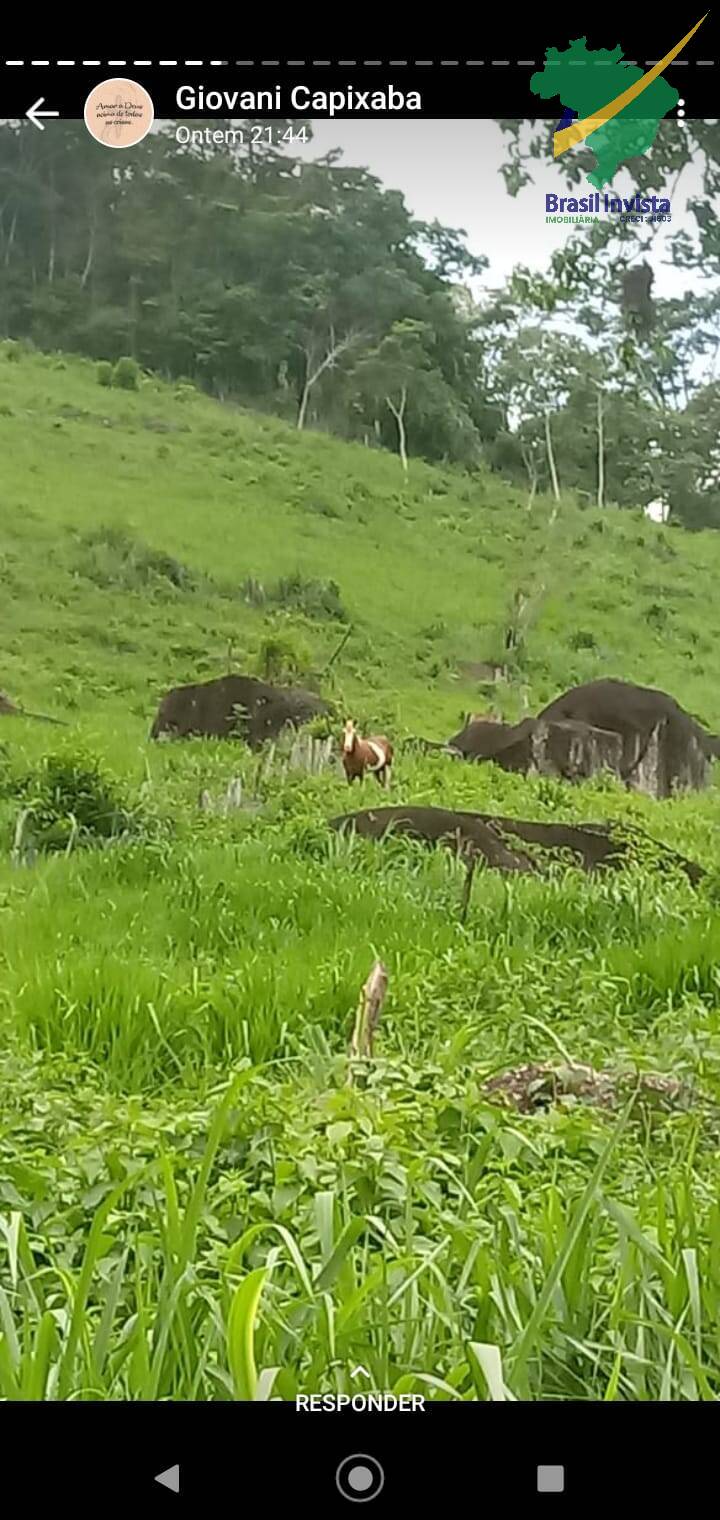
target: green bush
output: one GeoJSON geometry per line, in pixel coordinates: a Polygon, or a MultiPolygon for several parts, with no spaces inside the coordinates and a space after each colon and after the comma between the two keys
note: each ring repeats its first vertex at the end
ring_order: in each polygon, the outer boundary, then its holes
{"type": "Polygon", "coordinates": [[[570,634],[568,640],[568,644],[574,651],[591,650],[597,650],[598,646],[595,635],[591,631],[580,629],[570,634]]]}
{"type": "Polygon", "coordinates": [[[80,754],[57,754],[44,757],[37,768],[19,779],[12,790],[27,811],[26,837],[30,838],[35,848],[44,852],[65,850],[74,845],[98,843],[136,831],[137,817],[117,783],[105,775],[94,757],[80,754]]]}
{"type": "Polygon", "coordinates": [[[342,602],[339,587],[334,580],[324,581],[312,578],[306,579],[298,571],[288,576],[280,579],[268,593],[268,600],[286,609],[316,620],[328,619],[343,622],[350,622],[349,615],[342,602]]]}
{"type": "Polygon", "coordinates": [[[258,655],[258,669],[262,678],[269,682],[280,682],[306,675],[310,667],[310,653],[305,643],[294,634],[281,632],[268,634],[261,643],[258,655]]]}
{"type": "Polygon", "coordinates": [[[82,553],[76,565],[77,572],[95,584],[104,588],[117,587],[127,590],[136,590],[148,587],[160,590],[172,586],[178,590],[191,591],[197,588],[198,578],[193,571],[169,554],[151,548],[135,538],[122,527],[101,527],[81,537],[82,553]]]}
{"type": "Polygon", "coordinates": [[[241,587],[241,595],[244,601],[253,606],[261,606],[266,604],[268,597],[262,584],[256,577],[248,576],[243,583],[241,587]]]}
{"type": "Polygon", "coordinates": [[[180,381],[176,386],[174,393],[175,399],[178,401],[185,402],[190,400],[197,395],[197,389],[190,381],[180,381]]]}
{"type": "Polygon", "coordinates": [[[113,382],[113,365],[108,361],[100,361],[96,366],[96,377],[98,382],[102,387],[109,388],[113,382]]]}
{"type": "Polygon", "coordinates": [[[112,373],[112,383],[114,387],[130,391],[138,391],[140,382],[140,369],[135,359],[126,356],[118,359],[112,373]]]}
{"type": "Polygon", "coordinates": [[[0,351],[5,359],[10,362],[19,362],[21,357],[21,346],[18,341],[10,339],[5,339],[0,346],[0,351]]]}

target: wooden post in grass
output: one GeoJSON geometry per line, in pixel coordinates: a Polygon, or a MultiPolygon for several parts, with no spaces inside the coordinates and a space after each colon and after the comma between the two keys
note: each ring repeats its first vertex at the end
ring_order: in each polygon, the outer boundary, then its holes
{"type": "Polygon", "coordinates": [[[350,1048],[347,1085],[354,1085],[357,1063],[372,1060],[374,1036],[377,1029],[388,986],[388,973],[381,961],[375,961],[368,977],[361,991],[350,1048]]]}
{"type": "Polygon", "coordinates": [[[231,811],[242,807],[242,778],[237,776],[230,779],[223,803],[223,809],[226,814],[231,811]]]}
{"type": "Polygon", "coordinates": [[[338,657],[348,640],[353,630],[353,625],[349,625],[344,632],[341,638],[320,674],[321,679],[327,674],[338,657]]]}
{"type": "Polygon", "coordinates": [[[466,877],[463,889],[461,905],[460,922],[464,924],[467,918],[469,907],[474,876],[477,863],[477,852],[465,856],[466,873],[466,877]]]}
{"type": "Polygon", "coordinates": [[[23,864],[25,857],[24,838],[26,825],[32,811],[29,807],[20,812],[16,821],[12,850],[11,855],[12,865],[17,866],[23,864]]]}

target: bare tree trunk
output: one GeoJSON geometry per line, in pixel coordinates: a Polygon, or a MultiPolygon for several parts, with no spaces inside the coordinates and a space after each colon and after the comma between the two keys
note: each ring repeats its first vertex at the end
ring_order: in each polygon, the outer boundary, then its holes
{"type": "Polygon", "coordinates": [[[50,189],[52,198],[49,219],[49,246],[48,269],[48,283],[53,283],[56,257],[56,219],[54,175],[51,168],[50,177],[50,189]]]}
{"type": "Polygon", "coordinates": [[[17,212],[15,212],[12,218],[9,235],[6,246],[4,262],[5,267],[8,267],[11,252],[13,247],[15,238],[17,221],[17,212]]]}
{"type": "Polygon", "coordinates": [[[361,338],[362,334],[350,333],[343,338],[336,341],[334,331],[331,327],[327,353],[313,371],[312,366],[312,348],[304,349],[306,361],[306,373],[300,403],[297,422],[297,429],[302,430],[305,422],[310,391],[320,377],[326,370],[334,365],[337,358],[350,346],[361,338]]]}
{"type": "Polygon", "coordinates": [[[598,387],[597,402],[598,459],[598,475],[597,504],[599,508],[604,507],[605,470],[604,451],[604,419],[602,390],[598,387]]]}
{"type": "MultiPolygon", "coordinates": [[[[544,419],[545,435],[547,455],[555,503],[559,502],[560,497],[560,493],[553,448],[550,427],[550,417],[549,412],[546,409],[544,419]]],[[[552,521],[557,514],[557,513],[555,512],[552,521]]]]}
{"type": "Polygon", "coordinates": [[[94,258],[95,246],[95,221],[91,223],[87,257],[81,278],[81,288],[85,288],[90,274],[94,258]]]}
{"type": "Polygon", "coordinates": [[[310,353],[306,349],[306,374],[301,397],[297,420],[297,429],[302,430],[304,426],[309,398],[310,389],[312,382],[310,376],[311,372],[310,367],[310,353]]]}
{"type": "Polygon", "coordinates": [[[138,295],[139,277],[133,274],[129,278],[129,306],[130,328],[130,344],[132,357],[136,358],[137,352],[138,301],[138,295]]]}
{"type": "Polygon", "coordinates": [[[398,446],[403,470],[406,477],[408,473],[408,462],[406,444],[406,435],[404,419],[407,397],[407,388],[402,386],[400,405],[396,407],[389,396],[385,398],[388,406],[397,423],[398,433],[398,446]]]}
{"type": "Polygon", "coordinates": [[[532,451],[528,452],[521,444],[521,450],[524,463],[527,471],[530,484],[527,506],[528,513],[532,508],[537,490],[538,480],[538,475],[537,468],[532,451]]]}

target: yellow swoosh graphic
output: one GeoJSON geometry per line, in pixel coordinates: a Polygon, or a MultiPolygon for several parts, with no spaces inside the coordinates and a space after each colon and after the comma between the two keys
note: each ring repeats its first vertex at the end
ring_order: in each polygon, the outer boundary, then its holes
{"type": "Polygon", "coordinates": [[[590,117],[575,122],[554,135],[554,159],[583,140],[616,115],[635,99],[663,72],[690,40],[709,13],[708,11],[679,43],[674,46],[666,55],[636,82],[590,117]]]}

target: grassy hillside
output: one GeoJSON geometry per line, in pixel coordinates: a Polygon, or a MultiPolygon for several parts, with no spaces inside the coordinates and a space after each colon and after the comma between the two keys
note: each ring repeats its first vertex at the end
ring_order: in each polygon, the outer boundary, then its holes
{"type": "MultiPolygon", "coordinates": [[[[599,513],[565,502],[551,531],[547,501],[532,510],[500,481],[413,466],[406,488],[396,459],[311,435],[149,381],[138,394],[102,390],[90,364],[25,354],[0,361],[0,447],[2,451],[2,686],[28,706],[66,714],[67,731],[7,717],[0,728],[0,1393],[2,1398],[292,1398],[296,1390],[345,1391],[359,1361],[377,1386],[439,1398],[716,1399],[720,1393],[720,1242],[718,1116],[720,1097],[720,795],[716,789],[658,805],[602,778],[580,788],[427,758],[398,764],[395,797],[544,819],[628,818],[710,868],[701,887],[640,860],[604,879],[559,866],[546,880],[478,874],[466,923],[460,920],[463,869],[448,855],[338,841],[325,822],[349,803],[339,775],[263,772],[242,747],[200,742],[151,746],[146,735],[158,693],[171,684],[224,672],[230,642],[236,668],[252,669],[267,637],[287,634],[318,673],[343,635],[337,597],[355,629],[325,686],[360,715],[442,737],[482,694],[456,677],[457,661],[493,658],[515,588],[545,589],[521,664],[499,698],[508,714],[601,671],[659,684],[718,727],[720,694],[715,684],[717,540],[665,532],[628,513],[599,513]],[[524,1116],[490,1105],[481,1086],[490,1073],[548,1059],[667,1074],[691,1085],[687,1109],[608,1114],[572,1101],[524,1116]],[[362,983],[376,954],[388,967],[389,989],[368,1084],[347,1085],[347,1040],[362,983]],[[218,796],[239,773],[250,805],[226,817],[197,808],[201,787],[218,796]],[[277,587],[299,571],[307,611],[292,610],[293,586],[277,587]],[[254,1322],[254,1365],[242,1349],[254,1322]]],[[[378,796],[369,780],[356,805],[378,796]]]]}
{"type": "Polygon", "coordinates": [[[713,724],[720,724],[720,697],[713,676],[720,621],[717,593],[720,547],[712,533],[678,537],[629,512],[582,510],[567,501],[551,532],[547,500],[528,514],[523,497],[487,473],[470,477],[413,462],[407,489],[397,460],[390,455],[290,429],[281,423],[211,402],[191,389],[146,381],[139,394],[100,388],[90,362],[20,353],[19,363],[0,358],[0,448],[3,460],[1,633],[4,687],[25,701],[71,708],[80,723],[115,708],[141,735],[160,691],[172,684],[224,673],[231,642],[235,668],[251,668],[267,632],[288,621],[307,648],[310,666],[322,670],[343,629],[328,617],[293,615],[292,604],[249,606],[244,588],[252,578],[269,590],[291,575],[334,581],[355,631],[333,672],[339,694],[368,713],[440,737],[453,730],[462,707],[478,702],[478,690],[458,677],[458,662],[500,660],[511,598],[519,586],[531,595],[535,612],[517,682],[499,698],[512,717],[525,690],[532,704],[546,702],[561,689],[602,672],[666,686],[713,724]],[[188,576],[185,587],[123,558],[129,548],[171,557],[188,576]],[[112,537],[119,528],[129,537],[119,548],[112,537]]]}

